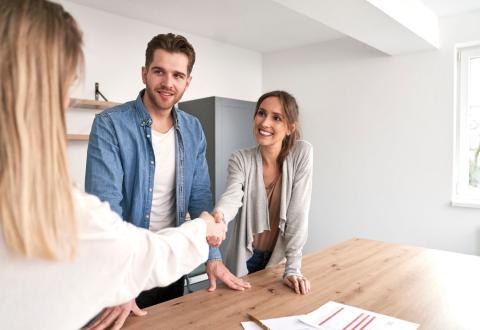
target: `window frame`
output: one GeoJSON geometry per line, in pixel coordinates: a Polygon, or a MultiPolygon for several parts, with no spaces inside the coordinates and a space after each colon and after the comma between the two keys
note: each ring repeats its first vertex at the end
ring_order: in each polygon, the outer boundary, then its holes
{"type": "Polygon", "coordinates": [[[463,44],[455,46],[454,85],[454,151],[452,192],[451,205],[454,206],[480,208],[480,188],[476,189],[469,185],[469,174],[470,176],[469,161],[468,128],[467,122],[469,106],[468,101],[469,82],[470,78],[469,71],[470,58],[480,58],[480,41],[473,43],[463,44]]]}

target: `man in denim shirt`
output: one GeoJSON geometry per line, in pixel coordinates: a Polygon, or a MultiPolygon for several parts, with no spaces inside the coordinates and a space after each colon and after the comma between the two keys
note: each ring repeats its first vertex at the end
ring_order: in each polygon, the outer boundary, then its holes
{"type": "MultiPolygon", "coordinates": [[[[125,220],[137,226],[156,231],[183,223],[188,212],[192,218],[198,217],[202,211],[212,211],[212,198],[207,163],[205,158],[206,140],[199,120],[175,107],[189,85],[195,58],[194,49],[184,37],[170,33],[155,36],[147,46],[145,67],[142,68],[142,79],[146,86],[135,100],[104,111],[96,116],[92,127],[88,148],[85,190],[110,203],[111,208],[125,220]]],[[[115,329],[120,329],[131,310],[138,315],[145,314],[140,309],[183,295],[184,281],[183,277],[178,281],[165,288],[155,288],[141,293],[137,299],[123,305],[105,309],[89,327],[113,325],[115,329]]],[[[241,290],[250,287],[248,283],[232,275],[223,265],[218,248],[210,248],[207,272],[211,282],[218,278],[234,289],[241,290]]]]}

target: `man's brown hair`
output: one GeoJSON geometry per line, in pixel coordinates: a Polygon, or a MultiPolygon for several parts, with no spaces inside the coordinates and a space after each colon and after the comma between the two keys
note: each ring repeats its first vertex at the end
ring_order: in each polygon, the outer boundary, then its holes
{"type": "Polygon", "coordinates": [[[152,38],[152,40],[148,43],[146,51],[146,55],[145,66],[148,69],[153,60],[154,52],[158,49],[162,49],[168,52],[173,53],[181,53],[186,55],[188,59],[188,63],[187,72],[189,76],[194,66],[195,60],[195,51],[193,47],[186,38],[181,35],[176,35],[172,33],[166,34],[160,34],[152,38]]]}

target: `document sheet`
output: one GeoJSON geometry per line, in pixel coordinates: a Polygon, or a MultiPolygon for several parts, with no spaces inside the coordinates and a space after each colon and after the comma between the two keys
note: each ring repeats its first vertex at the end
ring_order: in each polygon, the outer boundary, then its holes
{"type": "MultiPolygon", "coordinates": [[[[351,306],[331,301],[308,314],[262,320],[263,324],[272,330],[288,329],[297,330],[309,330],[314,329],[331,330],[416,330],[419,325],[414,323],[372,312],[351,306]]],[[[257,330],[261,328],[253,322],[241,322],[242,325],[245,330],[257,330]]]]}

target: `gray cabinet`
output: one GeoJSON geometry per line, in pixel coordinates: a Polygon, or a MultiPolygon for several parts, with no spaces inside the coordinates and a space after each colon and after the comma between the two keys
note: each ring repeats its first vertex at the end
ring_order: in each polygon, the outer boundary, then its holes
{"type": "Polygon", "coordinates": [[[207,147],[206,156],[208,164],[213,196],[216,202],[225,189],[226,183],[228,160],[232,153],[236,150],[253,146],[256,144],[253,136],[253,119],[255,107],[255,102],[244,101],[227,98],[217,97],[208,97],[179,103],[179,108],[184,111],[196,116],[200,121],[204,130],[207,142],[207,147]]]}

